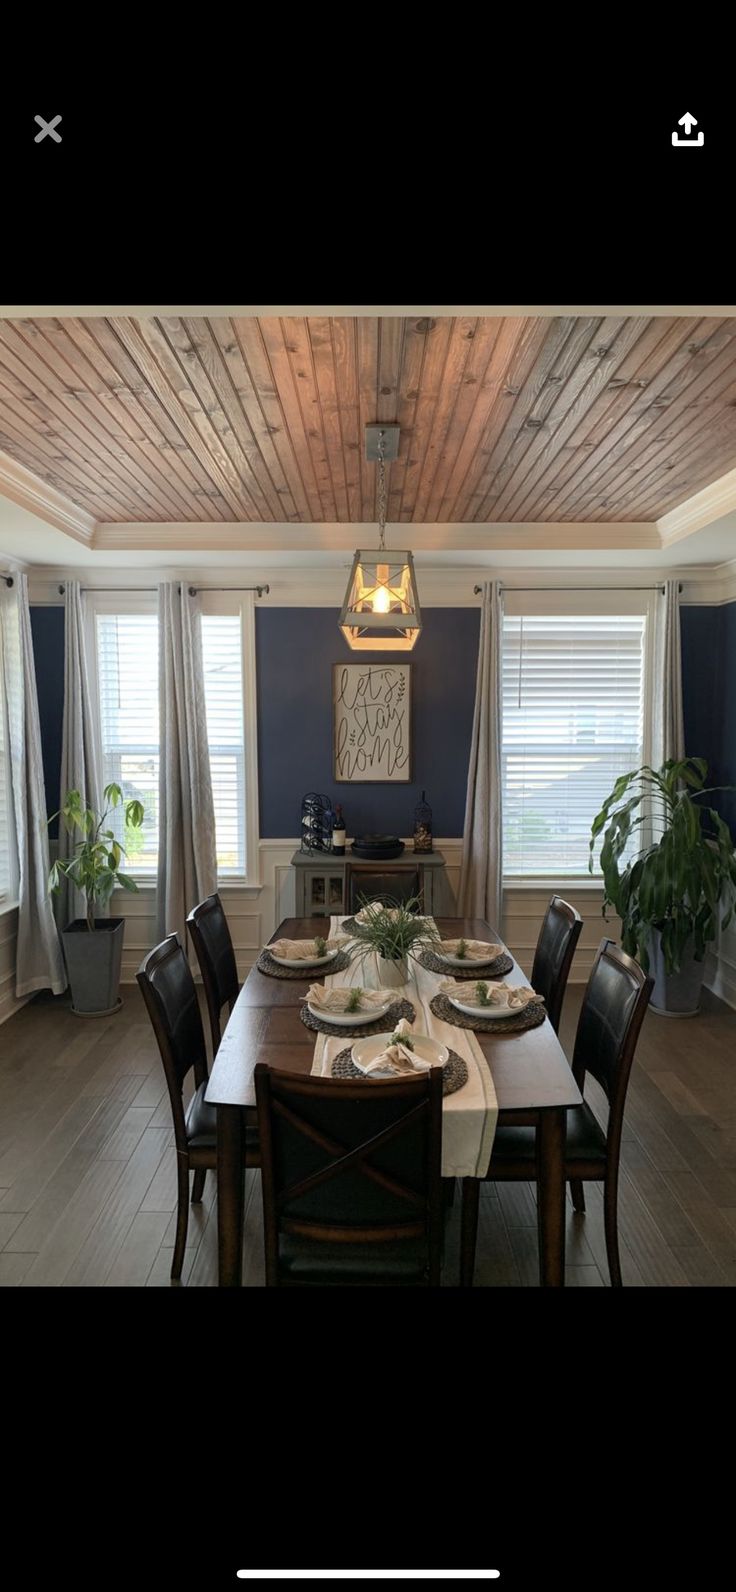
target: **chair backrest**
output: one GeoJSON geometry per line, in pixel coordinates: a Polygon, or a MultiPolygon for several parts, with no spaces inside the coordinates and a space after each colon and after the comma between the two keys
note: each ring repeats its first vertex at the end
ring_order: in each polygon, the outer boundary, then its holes
{"type": "Polygon", "coordinates": [[[227,921],[219,896],[215,893],[201,902],[189,913],[186,922],[198,960],[206,996],[212,1039],[213,1057],[218,1050],[221,1037],[220,1019],[223,1006],[227,1003],[231,1012],[239,991],[239,986],[235,956],[227,921]]]}
{"type": "Polygon", "coordinates": [[[565,991],[574,954],[582,927],[582,919],[579,913],[556,894],[550,900],[538,938],[531,977],[532,988],[544,997],[547,1014],[554,1030],[558,1031],[565,991]]]}
{"type": "Polygon", "coordinates": [[[605,1093],[609,1106],[607,1137],[609,1158],[618,1154],[626,1094],[637,1041],[654,982],[644,973],[640,966],[611,940],[605,939],[600,944],[585,992],[578,1022],[573,1056],[572,1069],[579,1088],[583,1091],[586,1072],[594,1077],[605,1093]]]}
{"type": "Polygon", "coordinates": [[[182,1098],[183,1084],[189,1071],[193,1066],[197,1087],[208,1079],[205,1039],[196,989],[189,965],[177,935],[169,936],[145,956],[136,976],[152,1023],[164,1067],[172,1108],[177,1146],[183,1149],[186,1145],[185,1117],[182,1098]]]}
{"type": "Polygon", "coordinates": [[[287,1234],[304,1242],[374,1245],[407,1239],[425,1242],[427,1282],[439,1283],[443,1211],[441,1172],[442,1079],[439,1067],[407,1080],[341,1080],[286,1073],[259,1063],[254,1070],[261,1152],[267,1283],[274,1284],[279,1278],[279,1234],[287,1234]]]}
{"type": "Polygon", "coordinates": [[[353,915],[365,902],[381,898],[403,902],[420,897],[420,883],[418,871],[397,870],[392,873],[390,869],[352,868],[349,864],[346,870],[346,889],[347,911],[353,915]]]}

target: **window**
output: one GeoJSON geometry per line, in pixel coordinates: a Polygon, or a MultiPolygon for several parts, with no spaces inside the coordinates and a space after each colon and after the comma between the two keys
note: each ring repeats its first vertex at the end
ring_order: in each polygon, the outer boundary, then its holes
{"type": "Polygon", "coordinates": [[[555,877],[587,875],[591,824],[619,775],[639,766],[644,759],[645,614],[506,614],[504,621],[503,652],[503,731],[502,735],[504,876],[555,877]]]}
{"type": "Polygon", "coordinates": [[[10,860],[10,830],[9,821],[10,773],[7,749],[8,742],[6,720],[5,697],[2,657],[2,637],[0,633],[0,901],[8,894],[11,873],[10,860]]]}
{"type": "MultiPolygon", "coordinates": [[[[122,814],[111,815],[113,828],[127,850],[128,870],[136,876],[155,876],[158,862],[159,702],[158,618],[155,610],[123,613],[97,611],[96,634],[103,784],[119,782],[126,798],[136,797],[144,803],[145,816],[142,830],[125,835],[122,814]]],[[[246,768],[243,695],[243,624],[240,612],[202,615],[202,640],[205,698],[216,827],[218,877],[243,877],[246,873],[246,768]]]]}

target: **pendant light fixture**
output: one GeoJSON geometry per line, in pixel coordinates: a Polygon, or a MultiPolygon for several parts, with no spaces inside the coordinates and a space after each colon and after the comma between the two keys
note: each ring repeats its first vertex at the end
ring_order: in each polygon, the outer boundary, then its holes
{"type": "Polygon", "coordinates": [[[398,457],[399,425],[375,425],[366,426],[366,459],[378,461],[379,548],[377,552],[359,550],[355,553],[345,598],[339,620],[339,626],[351,650],[378,651],[411,651],[421,630],[421,619],[412,554],[409,550],[386,550],[386,462],[398,457]]]}

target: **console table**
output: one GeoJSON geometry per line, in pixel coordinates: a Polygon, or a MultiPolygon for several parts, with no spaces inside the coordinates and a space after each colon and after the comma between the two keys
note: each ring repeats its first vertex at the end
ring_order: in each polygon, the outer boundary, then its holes
{"type": "Polygon", "coordinates": [[[296,917],[341,915],[347,912],[345,885],[346,866],[355,874],[363,868],[374,873],[379,864],[387,873],[418,872],[425,913],[429,915],[454,910],[449,894],[443,853],[436,850],[430,853],[414,853],[409,847],[396,859],[369,863],[354,856],[348,846],[345,856],[297,850],[291,860],[295,870],[296,917]]]}

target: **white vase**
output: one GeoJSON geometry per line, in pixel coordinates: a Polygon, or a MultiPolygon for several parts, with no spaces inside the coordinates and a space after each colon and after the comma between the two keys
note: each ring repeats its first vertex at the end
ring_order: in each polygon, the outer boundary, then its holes
{"type": "Polygon", "coordinates": [[[375,989],[400,987],[409,981],[408,963],[406,958],[394,959],[386,958],[373,951],[365,960],[364,967],[364,979],[365,987],[375,989]]]}

